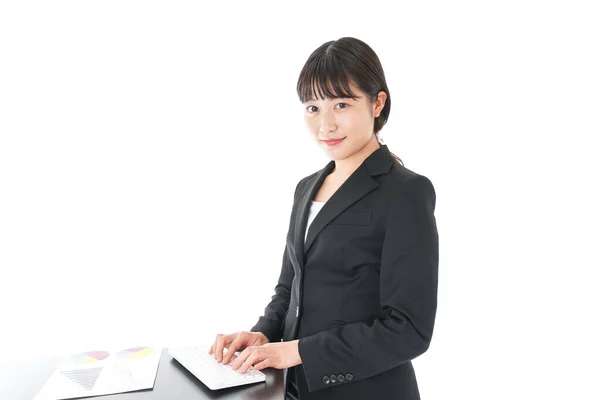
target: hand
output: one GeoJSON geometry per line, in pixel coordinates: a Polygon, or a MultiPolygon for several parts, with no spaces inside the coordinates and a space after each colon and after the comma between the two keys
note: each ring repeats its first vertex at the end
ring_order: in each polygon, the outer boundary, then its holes
{"type": "Polygon", "coordinates": [[[227,365],[236,351],[245,349],[248,346],[260,346],[264,344],[269,343],[269,339],[261,332],[251,332],[243,331],[226,335],[222,334],[217,334],[214,342],[209,349],[209,354],[214,354],[215,359],[220,363],[227,365]],[[223,353],[224,348],[229,349],[223,358],[223,353]]]}
{"type": "Polygon", "coordinates": [[[302,363],[298,349],[298,340],[286,342],[269,343],[259,346],[250,346],[240,353],[236,359],[230,366],[235,370],[240,368],[238,372],[244,373],[252,366],[258,370],[270,367],[280,369],[293,367],[302,363]]]}

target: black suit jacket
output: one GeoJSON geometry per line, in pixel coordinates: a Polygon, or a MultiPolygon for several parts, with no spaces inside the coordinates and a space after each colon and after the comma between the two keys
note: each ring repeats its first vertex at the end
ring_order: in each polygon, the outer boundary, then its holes
{"type": "MultiPolygon", "coordinates": [[[[322,207],[310,226],[305,245],[304,235],[311,202],[326,177],[336,167],[333,159],[322,169],[302,179],[296,187],[280,276],[271,301],[251,331],[264,333],[271,342],[299,340],[298,346],[302,364],[294,367],[301,400],[325,399],[329,400],[376,399],[419,399],[420,395],[411,361],[428,349],[432,336],[437,305],[438,263],[438,234],[434,213],[436,194],[431,181],[396,162],[385,144],[380,146],[355,170],[322,207]]],[[[289,370],[284,369],[285,391],[287,391],[289,370]]]]}

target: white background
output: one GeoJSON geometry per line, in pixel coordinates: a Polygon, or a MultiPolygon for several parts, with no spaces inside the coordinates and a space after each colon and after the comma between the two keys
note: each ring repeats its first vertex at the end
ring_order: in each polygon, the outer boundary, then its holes
{"type": "Polygon", "coordinates": [[[299,179],[323,167],[328,160],[309,135],[295,89],[299,72],[311,52],[324,42],[352,35],[371,45],[383,64],[392,99],[391,115],[380,136],[408,168],[431,179],[437,192],[436,215],[440,240],[438,312],[432,345],[414,364],[423,399],[599,399],[599,371],[598,222],[598,136],[600,132],[600,16],[592,1],[412,2],[172,2],[108,1],[3,2],[0,8],[0,343],[3,359],[135,345],[210,344],[216,334],[251,329],[270,300],[280,271],[294,188],[299,179]]]}

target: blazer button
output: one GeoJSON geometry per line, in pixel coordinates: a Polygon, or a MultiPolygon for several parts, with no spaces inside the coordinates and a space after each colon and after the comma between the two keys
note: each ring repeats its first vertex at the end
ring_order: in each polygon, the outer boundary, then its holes
{"type": "Polygon", "coordinates": [[[338,381],[340,382],[344,382],[345,380],[345,376],[343,374],[339,374],[337,377],[338,381]]]}
{"type": "Polygon", "coordinates": [[[353,378],[354,377],[353,374],[349,373],[346,374],[346,379],[347,381],[351,381],[353,378]]]}
{"type": "Polygon", "coordinates": [[[323,380],[322,378],[323,383],[328,384],[330,383],[330,380],[328,376],[323,376],[323,380]]]}
{"type": "Polygon", "coordinates": [[[337,376],[334,374],[333,373],[330,377],[331,384],[332,383],[336,383],[337,379],[337,376]]]}

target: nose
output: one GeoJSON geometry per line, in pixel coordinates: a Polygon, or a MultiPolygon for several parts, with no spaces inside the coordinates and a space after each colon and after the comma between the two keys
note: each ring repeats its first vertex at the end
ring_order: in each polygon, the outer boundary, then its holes
{"type": "Polygon", "coordinates": [[[327,112],[323,112],[321,115],[320,126],[319,130],[321,134],[322,133],[328,134],[328,133],[333,131],[336,129],[336,125],[335,118],[333,114],[334,113],[327,112]]]}

